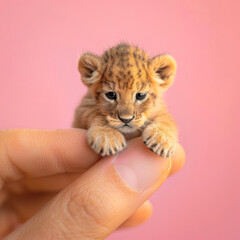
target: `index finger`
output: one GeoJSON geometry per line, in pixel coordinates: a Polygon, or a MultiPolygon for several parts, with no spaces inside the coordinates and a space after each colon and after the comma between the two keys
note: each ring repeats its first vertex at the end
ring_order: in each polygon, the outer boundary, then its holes
{"type": "MultiPolygon", "coordinates": [[[[61,177],[66,173],[82,173],[88,169],[101,158],[88,146],[86,138],[86,130],[81,129],[53,130],[49,131],[43,130],[20,129],[18,130],[6,130],[0,131],[0,188],[4,181],[17,181],[26,177],[31,180],[31,181],[36,189],[36,185],[33,178],[39,179],[41,184],[45,178],[48,184],[43,184],[45,187],[51,185],[59,186],[59,178],[54,178],[50,177],[53,175],[61,177]]],[[[183,148],[178,144],[175,154],[172,157],[173,166],[170,174],[177,172],[182,166],[184,162],[185,156],[183,148]]],[[[142,139],[135,139],[140,143],[142,139]]]]}
{"type": "Polygon", "coordinates": [[[0,131],[0,186],[2,181],[16,181],[26,176],[29,177],[42,177],[61,173],[78,172],[88,168],[101,158],[88,146],[86,139],[86,130],[79,129],[59,130],[45,131],[47,130],[24,130],[6,130],[0,131]]]}

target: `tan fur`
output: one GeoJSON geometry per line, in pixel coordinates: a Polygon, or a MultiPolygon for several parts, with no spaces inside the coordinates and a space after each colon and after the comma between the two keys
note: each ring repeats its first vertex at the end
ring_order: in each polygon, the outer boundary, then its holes
{"type": "Polygon", "coordinates": [[[89,87],[88,91],[77,108],[75,114],[75,118],[72,127],[88,129],[88,143],[95,151],[103,156],[114,154],[122,150],[126,147],[126,140],[143,135],[142,136],[143,141],[148,148],[157,154],[163,157],[169,157],[174,152],[177,142],[177,128],[174,121],[168,112],[162,97],[164,92],[173,82],[176,70],[176,64],[173,58],[168,55],[159,55],[151,59],[144,51],[136,47],[126,44],[119,44],[104,52],[103,56],[97,56],[91,53],[85,53],[80,58],[78,67],[80,72],[83,83],[89,87]],[[116,92],[117,99],[111,100],[104,94],[109,92],[116,92]],[[136,94],[140,92],[148,95],[141,101],[136,99],[136,94]],[[134,119],[126,124],[119,119],[130,119],[134,119]]]}

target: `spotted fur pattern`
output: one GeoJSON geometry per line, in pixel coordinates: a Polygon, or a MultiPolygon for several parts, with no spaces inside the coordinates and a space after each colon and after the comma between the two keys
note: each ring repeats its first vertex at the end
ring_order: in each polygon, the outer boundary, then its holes
{"type": "Polygon", "coordinates": [[[78,67],[80,72],[83,83],[88,87],[88,91],[77,108],[75,114],[73,127],[88,129],[88,143],[95,151],[103,156],[115,154],[126,148],[126,140],[136,137],[142,136],[143,141],[148,148],[155,153],[163,157],[170,157],[174,152],[177,141],[177,128],[175,122],[168,112],[163,99],[163,93],[173,82],[176,69],[176,64],[173,58],[168,55],[160,55],[150,58],[147,53],[137,47],[126,44],[119,44],[104,52],[103,55],[99,56],[89,53],[83,54],[80,58],[78,67]],[[106,94],[110,92],[116,94],[116,99],[109,99],[106,94]],[[145,95],[145,98],[141,100],[137,99],[137,93],[145,95]]]}

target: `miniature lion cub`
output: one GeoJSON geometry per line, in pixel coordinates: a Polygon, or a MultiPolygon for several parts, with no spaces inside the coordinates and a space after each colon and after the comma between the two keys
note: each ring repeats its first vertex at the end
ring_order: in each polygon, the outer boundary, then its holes
{"type": "Polygon", "coordinates": [[[159,55],[151,58],[142,50],[137,47],[126,44],[119,44],[104,52],[102,56],[98,56],[91,53],[85,53],[80,58],[78,67],[83,83],[88,87],[88,91],[77,108],[75,114],[75,118],[72,127],[88,129],[87,139],[89,144],[95,151],[103,156],[112,155],[117,153],[126,147],[126,140],[142,135],[143,142],[153,152],[163,157],[170,157],[174,152],[177,142],[177,128],[174,121],[168,112],[163,100],[163,93],[173,82],[176,70],[176,64],[173,58],[168,55],[159,55]]]}

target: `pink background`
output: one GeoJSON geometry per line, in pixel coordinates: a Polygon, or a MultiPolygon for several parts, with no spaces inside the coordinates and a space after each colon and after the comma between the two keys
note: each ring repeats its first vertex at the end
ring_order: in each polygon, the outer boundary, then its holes
{"type": "Polygon", "coordinates": [[[45,128],[49,129],[70,127],[75,107],[86,90],[81,83],[76,67],[79,56],[85,51],[100,53],[105,49],[123,40],[139,45],[152,55],[164,52],[174,55],[178,63],[176,82],[166,95],[168,106],[178,123],[180,131],[180,141],[186,150],[187,160],[183,170],[167,180],[160,190],[151,198],[155,210],[151,220],[137,228],[118,231],[108,238],[112,240],[133,239],[158,239],[177,240],[240,239],[240,156],[239,152],[240,120],[239,104],[240,72],[239,58],[240,54],[240,35],[239,31],[240,17],[239,1],[203,1],[199,0],[137,1],[76,1],[43,0],[7,1],[1,0],[0,5],[0,128],[45,128]]]}

